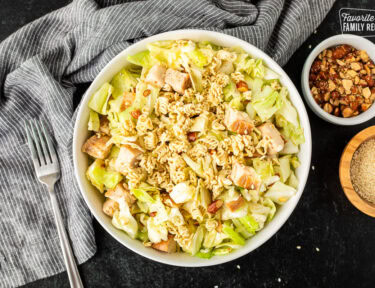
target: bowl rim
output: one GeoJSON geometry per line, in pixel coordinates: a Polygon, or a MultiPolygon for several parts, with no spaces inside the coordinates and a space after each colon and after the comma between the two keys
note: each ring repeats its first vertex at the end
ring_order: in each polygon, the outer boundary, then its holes
{"type": "MultiPolygon", "coordinates": [[[[349,34],[339,34],[330,37],[324,40],[317,45],[309,54],[304,64],[303,69],[301,75],[301,86],[304,97],[308,105],[315,114],[322,119],[328,122],[339,125],[346,126],[357,125],[365,122],[371,119],[375,116],[375,105],[371,105],[371,106],[367,111],[363,112],[356,116],[348,118],[338,117],[331,114],[325,111],[317,104],[313,98],[312,94],[309,87],[309,75],[311,66],[313,62],[320,53],[325,49],[334,46],[342,44],[347,44],[346,40],[347,41],[355,40],[357,44],[349,44],[360,50],[360,46],[371,46],[371,48],[375,50],[375,44],[363,37],[357,35],[349,34]]],[[[366,50],[368,52],[368,48],[366,49],[362,48],[362,50],[366,50]]]]}
{"type": "Polygon", "coordinates": [[[351,161],[355,152],[361,144],[372,138],[375,138],[375,125],[362,130],[354,136],[352,138],[348,143],[344,149],[340,159],[339,169],[339,173],[340,183],[343,190],[347,198],[351,203],[354,206],[363,213],[375,218],[375,205],[367,201],[360,196],[355,190],[352,184],[350,172],[351,161]]]}
{"type": "Polygon", "coordinates": [[[277,233],[294,211],[304,190],[308,177],[311,163],[312,145],[311,130],[310,123],[307,112],[300,95],[294,84],[286,73],[272,58],[255,46],[243,40],[233,36],[214,31],[194,29],[182,29],[161,33],[144,39],[131,45],[120,52],[107,63],[101,70],[92,82],[83,96],[79,106],[74,128],[73,143],[73,151],[74,173],[81,193],[90,211],[103,228],[114,238],[124,246],[137,254],[149,259],[157,262],[174,266],[187,267],[203,267],[216,265],[232,261],[250,253],[262,245],[277,233]],[[232,46],[240,46],[257,53],[267,64],[280,72],[283,79],[283,83],[288,89],[289,93],[296,95],[293,100],[294,104],[299,106],[298,112],[302,127],[303,125],[305,139],[304,148],[306,155],[305,163],[299,168],[304,168],[299,175],[299,187],[292,203],[288,210],[273,219],[274,224],[270,231],[264,231],[263,236],[254,247],[245,246],[232,253],[222,256],[216,256],[204,262],[188,263],[162,257],[157,257],[139,249],[132,244],[127,244],[118,236],[114,234],[100,216],[101,211],[97,211],[90,202],[83,181],[79,175],[79,166],[77,156],[80,152],[80,146],[77,145],[77,137],[83,112],[88,108],[84,104],[88,102],[88,96],[94,92],[93,89],[95,83],[100,82],[104,75],[118,60],[123,55],[128,55],[130,50],[136,45],[141,46],[151,42],[169,39],[188,39],[195,36],[203,39],[206,37],[218,39],[233,43],[232,46]]]}

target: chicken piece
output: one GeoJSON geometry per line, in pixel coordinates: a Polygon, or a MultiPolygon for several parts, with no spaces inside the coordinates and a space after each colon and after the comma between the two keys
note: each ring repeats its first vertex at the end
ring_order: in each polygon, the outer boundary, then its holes
{"type": "Polygon", "coordinates": [[[236,110],[232,108],[227,108],[225,114],[224,123],[229,130],[233,132],[235,132],[242,135],[247,134],[248,134],[253,130],[254,126],[254,124],[252,120],[247,113],[239,111],[236,110]]]}
{"type": "Polygon", "coordinates": [[[133,103],[135,99],[135,95],[136,96],[134,92],[125,91],[123,95],[121,104],[120,109],[122,111],[123,111],[130,107],[133,103]]]}
{"type": "Polygon", "coordinates": [[[227,207],[232,211],[230,212],[233,212],[239,209],[240,208],[246,203],[243,197],[241,195],[237,200],[231,201],[227,203],[226,202],[227,207]]]}
{"type": "Polygon", "coordinates": [[[119,206],[118,202],[115,201],[111,199],[106,199],[106,200],[103,204],[103,212],[107,215],[111,217],[113,217],[114,212],[118,210],[119,210],[119,206]]]}
{"type": "Polygon", "coordinates": [[[100,119],[100,123],[99,132],[106,135],[110,135],[109,122],[108,118],[106,117],[108,116],[101,116],[100,119]]]}
{"type": "Polygon", "coordinates": [[[176,70],[169,68],[166,72],[165,78],[165,82],[170,85],[173,89],[175,91],[180,94],[184,94],[185,90],[190,87],[191,83],[190,79],[189,74],[180,72],[176,70]]]}
{"type": "Polygon", "coordinates": [[[280,133],[275,126],[271,123],[265,123],[258,127],[257,127],[261,132],[263,137],[267,138],[270,142],[270,144],[268,148],[267,154],[272,155],[273,155],[281,151],[284,147],[284,141],[282,138],[280,133]]]}
{"type": "MultiPolygon", "coordinates": [[[[125,189],[125,188],[122,183],[120,183],[113,189],[109,189],[105,194],[105,196],[117,202],[121,201],[121,199],[124,199],[127,203],[130,206],[134,204],[136,200],[136,198],[131,194],[129,190],[125,189]]],[[[104,210],[104,205],[103,208],[104,210]]]]}
{"type": "Polygon", "coordinates": [[[260,177],[252,167],[246,166],[242,164],[236,163],[235,163],[232,169],[231,176],[232,182],[233,180],[234,184],[240,187],[253,190],[258,190],[260,186],[261,182],[261,178],[260,177]]]}
{"type": "Polygon", "coordinates": [[[107,143],[110,139],[110,137],[105,135],[101,135],[99,138],[97,135],[94,135],[88,139],[84,144],[82,147],[82,152],[84,152],[97,159],[105,159],[108,155],[109,154],[113,144],[107,145],[107,143]]]}
{"type": "Polygon", "coordinates": [[[160,251],[168,253],[175,253],[177,250],[177,246],[173,236],[169,234],[168,239],[169,240],[158,242],[160,243],[154,243],[152,244],[152,248],[153,248],[160,251]]]}
{"type": "Polygon", "coordinates": [[[136,167],[137,163],[140,159],[139,159],[142,153],[143,152],[139,150],[128,145],[122,145],[119,153],[115,163],[115,170],[121,173],[126,174],[126,172],[125,172],[128,167],[132,168],[136,167]]]}
{"type": "Polygon", "coordinates": [[[165,83],[166,71],[166,67],[162,66],[163,65],[156,64],[150,69],[145,79],[145,82],[159,88],[163,87],[164,83],[165,83]]]}

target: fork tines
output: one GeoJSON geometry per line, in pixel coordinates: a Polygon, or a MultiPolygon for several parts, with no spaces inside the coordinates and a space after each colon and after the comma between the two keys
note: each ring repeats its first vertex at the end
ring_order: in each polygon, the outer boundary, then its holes
{"type": "Polygon", "coordinates": [[[28,124],[25,120],[24,124],[27,136],[28,142],[29,147],[31,152],[33,161],[36,168],[50,164],[57,163],[57,158],[55,149],[52,143],[51,138],[43,122],[33,119],[28,124]]]}

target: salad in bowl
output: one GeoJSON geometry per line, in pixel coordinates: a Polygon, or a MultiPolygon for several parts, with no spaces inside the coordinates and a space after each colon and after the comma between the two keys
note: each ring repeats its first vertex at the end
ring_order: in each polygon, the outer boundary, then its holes
{"type": "Polygon", "coordinates": [[[297,155],[301,144],[305,142],[304,132],[296,109],[290,100],[288,90],[281,82],[279,75],[264,65],[262,59],[253,57],[239,47],[222,47],[206,41],[178,40],[163,40],[146,44],[148,49],[126,57],[130,63],[90,96],[88,129],[91,133],[81,150],[90,156],[90,163],[86,173],[87,180],[105,197],[102,208],[115,227],[148,247],[168,253],[184,253],[203,258],[228,254],[242,246],[272,221],[277,210],[296,194],[299,185],[296,170],[300,163],[297,155]]]}

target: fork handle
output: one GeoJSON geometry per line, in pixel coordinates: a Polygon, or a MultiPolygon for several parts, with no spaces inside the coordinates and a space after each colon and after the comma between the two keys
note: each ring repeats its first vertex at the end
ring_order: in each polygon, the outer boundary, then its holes
{"type": "Polygon", "coordinates": [[[63,220],[60,209],[58,204],[56,195],[54,191],[54,185],[48,186],[51,201],[56,224],[59,237],[60,241],[60,245],[62,250],[65,263],[69,279],[70,285],[73,288],[83,288],[83,286],[75,260],[74,255],[72,251],[67,233],[64,226],[63,220]]]}

